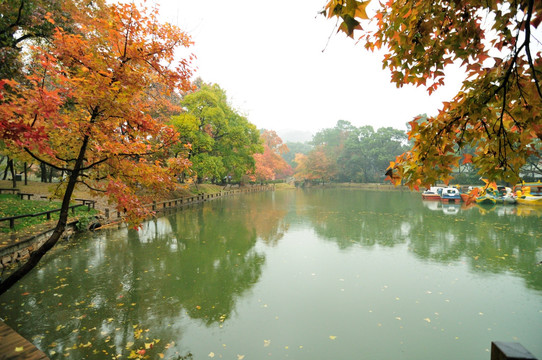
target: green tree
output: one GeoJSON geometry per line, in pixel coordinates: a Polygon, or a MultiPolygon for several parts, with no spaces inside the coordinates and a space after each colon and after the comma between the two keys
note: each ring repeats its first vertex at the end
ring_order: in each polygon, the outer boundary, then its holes
{"type": "Polygon", "coordinates": [[[199,89],[185,96],[180,105],[187,111],[172,118],[171,122],[182,135],[182,144],[178,145],[174,150],[176,154],[186,154],[193,165],[192,169],[200,182],[206,179],[216,182],[222,182],[227,176],[237,182],[249,171],[253,170],[255,165],[253,154],[263,151],[256,127],[245,118],[237,113],[228,103],[226,93],[216,84],[200,84],[199,89]]]}
{"type": "Polygon", "coordinates": [[[370,1],[344,0],[329,0],[324,11],[327,16],[339,18],[339,29],[352,38],[356,29],[361,32],[360,39],[367,49],[385,49],[383,65],[392,72],[392,81],[399,87],[408,84],[426,87],[430,94],[444,83],[446,65],[455,64],[463,65],[466,76],[461,89],[453,99],[444,103],[438,115],[425,120],[418,118],[411,122],[410,138],[414,140],[414,146],[390,164],[390,178],[397,184],[402,181],[412,187],[431,184],[439,180],[449,181],[453,170],[461,159],[460,149],[467,145],[474,149],[472,161],[482,175],[492,180],[501,179],[514,183],[520,176],[520,170],[531,156],[541,157],[542,123],[542,58],[537,38],[542,20],[542,2],[533,0],[507,1],[498,0],[450,1],[443,0],[410,2],[404,1],[389,1],[380,4],[373,18],[375,25],[362,28],[361,23],[369,19],[366,8],[370,1]]]}
{"type": "Polygon", "coordinates": [[[407,139],[405,132],[390,127],[377,129],[376,133],[372,126],[363,126],[351,132],[338,159],[338,164],[339,172],[338,177],[340,181],[371,182],[377,182],[381,181],[390,161],[400,154],[405,151],[405,146],[407,139]]]}

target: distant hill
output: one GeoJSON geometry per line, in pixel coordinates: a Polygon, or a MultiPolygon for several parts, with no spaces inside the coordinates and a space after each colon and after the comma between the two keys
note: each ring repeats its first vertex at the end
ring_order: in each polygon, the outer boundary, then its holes
{"type": "Polygon", "coordinates": [[[306,142],[311,141],[314,134],[314,133],[310,131],[298,130],[287,129],[285,130],[280,130],[276,131],[276,132],[283,141],[284,143],[289,142],[299,142],[303,143],[306,142]]]}

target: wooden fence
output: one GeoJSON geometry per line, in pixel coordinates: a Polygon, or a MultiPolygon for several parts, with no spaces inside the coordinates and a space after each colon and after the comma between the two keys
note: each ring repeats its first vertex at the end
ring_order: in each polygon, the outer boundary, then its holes
{"type": "MultiPolygon", "coordinates": [[[[9,225],[10,229],[13,229],[15,225],[15,220],[30,217],[36,217],[45,215],[47,220],[51,220],[51,214],[62,211],[61,209],[54,209],[52,210],[30,214],[25,214],[7,217],[0,218],[0,222],[9,221],[9,225]]],[[[88,211],[90,211],[91,207],[94,208],[95,200],[75,199],[76,200],[82,201],[82,204],[73,205],[68,208],[72,210],[72,214],[75,213],[75,208],[86,206],[88,207],[88,211]]]]}
{"type": "MultiPolygon", "coordinates": [[[[218,193],[204,194],[200,194],[188,197],[166,200],[157,202],[157,200],[144,206],[155,212],[163,211],[168,209],[172,209],[192,204],[201,203],[203,202],[237,194],[244,193],[256,192],[273,189],[273,186],[259,185],[241,189],[229,190],[218,193]]],[[[110,210],[106,208],[104,211],[104,215],[106,219],[111,219],[111,214],[110,210]]],[[[117,219],[120,219],[123,215],[117,210],[116,215],[117,219]]]]}

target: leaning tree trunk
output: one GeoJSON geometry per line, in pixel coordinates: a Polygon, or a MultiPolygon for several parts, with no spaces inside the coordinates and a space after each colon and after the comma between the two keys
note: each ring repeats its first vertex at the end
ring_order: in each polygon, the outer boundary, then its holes
{"type": "Polygon", "coordinates": [[[66,227],[68,217],[70,202],[78,177],[82,168],[87,147],[89,141],[89,137],[87,134],[83,140],[78,157],[76,161],[73,169],[69,176],[69,180],[67,186],[63,199],[59,219],[53,233],[47,241],[38,249],[32,253],[28,261],[14,272],[4,281],[0,283],[0,296],[8,290],[34,268],[45,254],[56,244],[62,235],[66,227]]]}

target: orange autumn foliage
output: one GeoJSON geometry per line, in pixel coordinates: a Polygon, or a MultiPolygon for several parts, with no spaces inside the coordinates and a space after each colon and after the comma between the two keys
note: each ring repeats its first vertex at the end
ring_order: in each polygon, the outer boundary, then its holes
{"type": "Polygon", "coordinates": [[[157,9],[138,8],[133,3],[94,7],[81,5],[70,14],[76,26],[72,33],[56,26],[50,43],[33,44],[25,83],[8,80],[0,81],[0,135],[10,150],[24,152],[37,159],[69,174],[67,179],[105,192],[130,223],[135,224],[150,212],[141,205],[150,199],[142,196],[144,187],[153,191],[166,190],[174,185],[174,176],[188,167],[190,163],[186,158],[167,158],[164,149],[177,141],[178,134],[166,124],[164,114],[175,110],[170,95],[174,91],[190,89],[192,55],[178,60],[175,50],[191,46],[191,39],[177,27],[159,22],[157,9]]]}
{"type": "Polygon", "coordinates": [[[281,157],[281,154],[289,151],[287,146],[283,143],[281,138],[277,135],[275,131],[264,130],[260,136],[264,147],[264,152],[260,154],[254,154],[255,164],[256,164],[254,173],[251,179],[260,181],[267,180],[273,180],[286,177],[292,175],[293,172],[290,165],[281,157]]]}
{"type": "Polygon", "coordinates": [[[542,156],[542,53],[539,43],[539,36],[542,29],[542,2],[531,0],[516,1],[502,0],[497,1],[471,0],[446,1],[442,0],[409,2],[402,1],[348,0],[328,0],[323,13],[330,18],[337,18],[339,29],[354,39],[354,33],[360,34],[358,41],[371,51],[378,50],[383,52],[383,67],[391,71],[391,82],[400,87],[409,84],[426,88],[429,95],[445,83],[446,67],[453,64],[461,66],[465,76],[461,90],[451,99],[443,103],[438,114],[429,118],[418,117],[411,121],[409,136],[413,143],[412,149],[397,157],[388,169],[389,179],[396,185],[402,183],[411,187],[428,186],[439,181],[449,182],[462,157],[460,151],[465,147],[474,149],[474,156],[464,158],[479,170],[479,174],[492,180],[502,180],[513,183],[519,180],[523,166],[529,161],[540,163],[542,156]]]}

